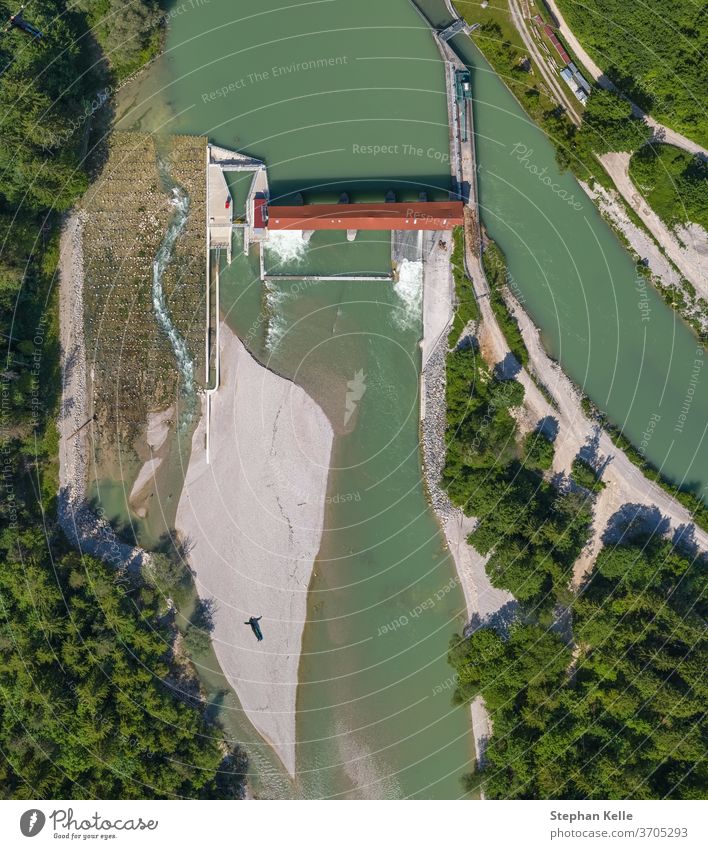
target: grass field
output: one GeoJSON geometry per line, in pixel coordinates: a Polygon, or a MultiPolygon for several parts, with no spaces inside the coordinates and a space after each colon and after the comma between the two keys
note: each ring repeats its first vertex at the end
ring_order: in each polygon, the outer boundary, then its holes
{"type": "Polygon", "coordinates": [[[649,204],[668,226],[693,222],[708,230],[708,205],[706,201],[708,186],[708,166],[689,153],[673,146],[663,144],[647,146],[633,155],[630,164],[630,176],[649,204]]]}

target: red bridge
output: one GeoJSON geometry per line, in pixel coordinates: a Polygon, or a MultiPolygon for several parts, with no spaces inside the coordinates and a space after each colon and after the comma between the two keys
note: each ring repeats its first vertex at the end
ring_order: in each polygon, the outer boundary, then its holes
{"type": "Polygon", "coordinates": [[[267,206],[267,226],[271,230],[450,230],[454,227],[463,225],[463,203],[459,201],[439,202],[318,204],[295,206],[267,206]]]}

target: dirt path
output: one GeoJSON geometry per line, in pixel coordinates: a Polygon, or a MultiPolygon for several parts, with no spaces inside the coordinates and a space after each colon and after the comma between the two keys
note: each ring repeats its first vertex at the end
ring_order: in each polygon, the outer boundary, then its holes
{"type": "MultiPolygon", "coordinates": [[[[559,31],[572,50],[580,60],[599,86],[611,90],[616,90],[616,86],[604,73],[588,54],[567,24],[554,0],[544,0],[558,24],[559,31]]],[[[679,147],[693,154],[701,154],[708,157],[708,151],[695,142],[679,133],[663,125],[639,108],[636,104],[632,104],[634,113],[639,117],[644,117],[647,123],[653,130],[657,140],[679,147]]],[[[511,0],[510,6],[514,4],[514,0],[511,0]]]]}
{"type": "MultiPolygon", "coordinates": [[[[606,487],[598,496],[595,503],[592,540],[576,563],[574,570],[574,584],[578,586],[583,576],[592,566],[610,518],[626,505],[626,519],[646,517],[646,508],[656,508],[674,532],[681,530],[692,538],[701,549],[708,550],[708,534],[693,525],[689,511],[656,484],[646,479],[642,473],[596,424],[586,417],[582,410],[580,397],[571,382],[558,365],[549,358],[541,344],[538,330],[518,303],[511,296],[509,300],[518,321],[529,355],[529,363],[538,379],[544,384],[557,403],[557,409],[547,401],[531,378],[527,369],[522,369],[516,378],[525,388],[525,406],[529,414],[537,421],[549,415],[558,421],[553,471],[568,475],[574,458],[581,447],[595,440],[600,461],[607,461],[603,474],[606,487]]],[[[467,254],[468,272],[472,278],[482,315],[481,345],[494,362],[501,362],[509,353],[509,348],[492,312],[485,275],[477,258],[467,254]]]]}
{"type": "Polygon", "coordinates": [[[704,248],[703,244],[697,240],[695,244],[688,244],[686,248],[681,247],[676,237],[649,206],[631,180],[629,174],[630,153],[609,153],[599,157],[623,198],[636,213],[680,271],[693,286],[701,297],[708,300],[708,276],[702,252],[704,248]]]}

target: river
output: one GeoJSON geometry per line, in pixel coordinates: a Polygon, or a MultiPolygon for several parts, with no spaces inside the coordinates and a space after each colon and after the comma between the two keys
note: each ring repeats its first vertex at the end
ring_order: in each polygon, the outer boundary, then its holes
{"type": "MultiPolygon", "coordinates": [[[[453,47],[472,72],[480,209],[484,225],[505,253],[513,289],[542,332],[544,346],[575,382],[665,476],[706,499],[708,480],[708,394],[705,390],[705,353],[696,336],[643,280],[632,259],[570,173],[560,173],[549,141],[529,118],[468,37],[455,37],[453,47]],[[538,177],[549,178],[550,186],[538,177]]],[[[438,26],[451,22],[443,0],[424,0],[419,4],[438,26]]]]}
{"type": "MultiPolygon", "coordinates": [[[[258,357],[301,383],[325,409],[336,431],[324,538],[310,593],[298,698],[298,777],[292,788],[246,724],[232,695],[220,699],[222,720],[233,737],[244,740],[257,770],[254,785],[264,795],[458,798],[463,794],[460,776],[471,769],[473,754],[468,710],[451,704],[450,673],[445,657],[449,637],[464,624],[464,604],[452,563],[423,492],[418,445],[420,291],[414,268],[402,287],[380,282],[327,282],[305,286],[285,282],[261,286],[254,263],[236,252],[236,260],[222,275],[222,313],[258,357]]],[[[266,159],[274,198],[301,191],[313,198],[335,197],[345,189],[352,198],[381,197],[392,188],[402,200],[425,190],[431,199],[445,196],[449,184],[447,119],[441,62],[429,33],[408,0],[286,3],[187,0],[172,7],[167,54],[120,96],[121,125],[156,131],[206,134],[213,142],[266,159]]],[[[650,292],[651,321],[640,321],[632,262],[569,175],[558,175],[550,147],[469,44],[464,57],[473,65],[482,211],[487,228],[503,248],[522,297],[550,348],[586,392],[634,437],[641,433],[651,412],[661,416],[646,455],[672,475],[704,483],[698,459],[706,404],[694,396],[680,439],[672,438],[672,424],[690,382],[695,339],[650,292]],[[578,196],[581,211],[569,210],[509,152],[515,144],[525,144],[541,167],[578,196]]],[[[382,273],[391,268],[387,235],[368,233],[351,245],[338,235],[316,234],[309,246],[286,240],[266,257],[271,270],[382,273]]],[[[234,182],[236,205],[244,189],[234,182]]],[[[213,665],[204,678],[218,681],[213,665]]]]}

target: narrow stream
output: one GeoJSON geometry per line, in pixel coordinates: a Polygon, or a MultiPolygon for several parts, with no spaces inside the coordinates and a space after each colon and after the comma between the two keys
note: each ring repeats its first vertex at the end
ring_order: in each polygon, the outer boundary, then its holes
{"type": "Polygon", "coordinates": [[[180,186],[172,184],[167,168],[164,163],[158,162],[162,180],[168,185],[171,192],[174,211],[162,242],[153,261],[152,272],[152,298],[155,315],[159,325],[170,341],[182,379],[182,394],[186,403],[181,407],[183,414],[190,417],[194,410],[195,393],[194,364],[184,340],[173,325],[162,284],[165,271],[172,259],[175,245],[186,225],[190,206],[189,196],[180,186]]]}

